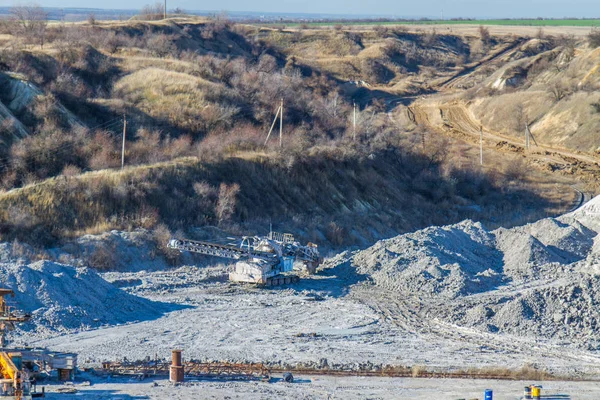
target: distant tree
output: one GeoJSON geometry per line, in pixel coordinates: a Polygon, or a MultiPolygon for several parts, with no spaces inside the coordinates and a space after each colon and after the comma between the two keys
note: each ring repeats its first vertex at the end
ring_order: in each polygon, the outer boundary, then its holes
{"type": "Polygon", "coordinates": [[[39,44],[42,49],[45,42],[48,19],[48,14],[39,5],[35,4],[33,5],[21,6],[17,6],[10,9],[10,21],[13,28],[13,33],[17,36],[24,37],[28,42],[39,44]]]}
{"type": "Polygon", "coordinates": [[[87,19],[88,24],[92,25],[96,25],[97,23],[97,21],[94,13],[89,13],[87,19]]]}

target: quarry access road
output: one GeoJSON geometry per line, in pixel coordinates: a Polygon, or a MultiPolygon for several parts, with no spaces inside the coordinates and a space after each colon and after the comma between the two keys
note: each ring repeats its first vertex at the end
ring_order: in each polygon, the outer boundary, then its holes
{"type": "Polygon", "coordinates": [[[457,138],[479,146],[480,128],[482,129],[484,148],[492,148],[496,151],[502,151],[520,154],[541,168],[553,171],[557,170],[574,173],[589,178],[597,178],[600,174],[600,159],[592,155],[549,146],[541,144],[533,144],[528,152],[525,148],[524,141],[494,131],[485,127],[470,111],[465,103],[460,100],[443,101],[434,97],[427,97],[416,101],[408,107],[409,118],[417,125],[422,126],[432,131],[449,137],[457,138]],[[572,167],[577,167],[575,172],[572,167]]]}

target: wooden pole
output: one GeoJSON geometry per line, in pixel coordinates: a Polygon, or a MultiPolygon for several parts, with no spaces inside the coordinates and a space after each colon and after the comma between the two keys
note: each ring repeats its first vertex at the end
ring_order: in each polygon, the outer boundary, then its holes
{"type": "Polygon", "coordinates": [[[356,103],[353,103],[353,141],[355,141],[356,137],[356,103]]]}
{"type": "Polygon", "coordinates": [[[281,108],[278,108],[272,124],[269,131],[266,139],[264,144],[266,145],[268,141],[274,127],[277,120],[279,114],[281,110],[281,108]]]}
{"type": "Polygon", "coordinates": [[[282,147],[282,143],[283,121],[283,98],[281,99],[280,110],[280,147],[282,147]]]}
{"type": "Polygon", "coordinates": [[[482,167],[483,163],[483,128],[480,124],[480,164],[482,167]]]}
{"type": "Polygon", "coordinates": [[[121,169],[124,169],[125,153],[126,132],[126,126],[127,122],[126,119],[126,115],[124,115],[123,126],[123,137],[122,146],[121,169]]]}
{"type": "Polygon", "coordinates": [[[167,0],[164,0],[164,19],[167,19],[167,0]]]}

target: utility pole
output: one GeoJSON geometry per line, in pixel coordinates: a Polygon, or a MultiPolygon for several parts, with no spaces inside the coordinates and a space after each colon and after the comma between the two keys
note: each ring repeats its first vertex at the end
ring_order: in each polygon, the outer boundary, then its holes
{"type": "Polygon", "coordinates": [[[126,126],[127,122],[126,120],[126,116],[124,113],[123,126],[123,135],[122,148],[121,167],[122,171],[124,169],[125,153],[126,132],[126,126]]]}
{"type": "Polygon", "coordinates": [[[267,136],[265,141],[264,145],[266,145],[269,139],[274,127],[276,122],[279,115],[282,110],[281,105],[277,110],[274,119],[267,136]]]}
{"type": "Polygon", "coordinates": [[[356,137],[356,103],[353,103],[353,141],[355,141],[356,137]]]}
{"type": "Polygon", "coordinates": [[[526,144],[526,149],[529,150],[530,148],[530,135],[529,126],[527,122],[526,123],[526,133],[525,131],[526,137],[526,141],[525,146],[526,144]]]}
{"type": "Polygon", "coordinates": [[[282,147],[282,141],[283,135],[282,137],[283,127],[283,98],[281,99],[280,110],[280,147],[282,147]]]}
{"type": "Polygon", "coordinates": [[[164,0],[164,19],[167,19],[167,0],[164,0]]]}
{"type": "Polygon", "coordinates": [[[483,128],[481,124],[480,127],[480,165],[483,166],[483,128]]]}

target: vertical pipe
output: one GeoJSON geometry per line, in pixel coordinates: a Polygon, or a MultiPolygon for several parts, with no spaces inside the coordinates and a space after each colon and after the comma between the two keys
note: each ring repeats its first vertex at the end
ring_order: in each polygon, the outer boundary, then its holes
{"type": "Polygon", "coordinates": [[[172,363],[170,367],[170,381],[175,383],[184,382],[184,368],[182,364],[182,359],[181,350],[172,350],[172,363]]]}

